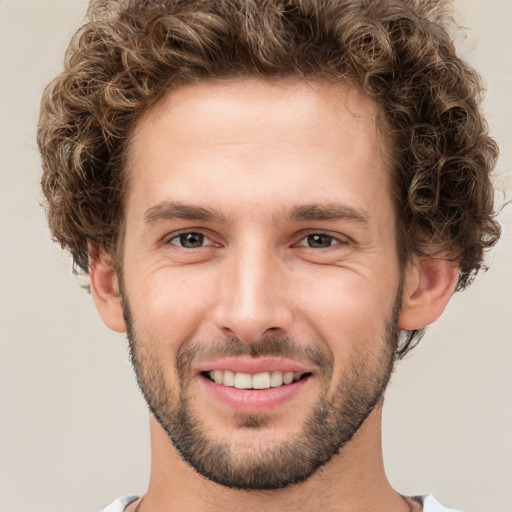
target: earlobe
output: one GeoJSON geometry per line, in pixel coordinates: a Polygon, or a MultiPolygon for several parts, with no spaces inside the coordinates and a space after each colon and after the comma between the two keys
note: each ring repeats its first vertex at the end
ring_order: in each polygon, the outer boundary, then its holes
{"type": "Polygon", "coordinates": [[[89,272],[89,278],[91,293],[97,309],[104,323],[111,329],[118,332],[126,332],[126,330],[121,303],[121,297],[119,291],[119,286],[117,277],[113,267],[111,259],[100,250],[99,253],[92,263],[89,272]]]}
{"type": "Polygon", "coordinates": [[[406,273],[403,300],[399,320],[400,329],[413,330],[420,329],[432,323],[440,317],[454,292],[458,277],[458,266],[452,262],[428,257],[416,259],[406,273]]]}

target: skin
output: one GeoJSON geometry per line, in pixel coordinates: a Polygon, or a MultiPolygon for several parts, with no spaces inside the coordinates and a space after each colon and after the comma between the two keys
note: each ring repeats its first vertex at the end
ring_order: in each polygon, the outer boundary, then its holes
{"type": "MultiPolygon", "coordinates": [[[[334,365],[329,397],[361,350],[371,362],[382,355],[386,325],[403,282],[398,326],[403,329],[421,328],[435,320],[443,311],[455,287],[458,269],[443,261],[415,257],[404,270],[399,268],[396,246],[396,222],[390,178],[376,126],[377,105],[362,93],[344,86],[286,81],[237,80],[189,85],[173,92],[140,120],[131,141],[129,159],[129,185],[126,197],[123,282],[142,349],[163,368],[166,385],[177,393],[176,356],[190,340],[200,344],[233,336],[248,344],[269,336],[291,337],[304,346],[314,344],[333,357],[334,365]],[[311,205],[334,206],[344,214],[327,219],[292,218],[290,210],[311,205]],[[184,219],[169,215],[169,203],[207,208],[219,215],[209,219],[184,219]],[[206,234],[206,244],[196,249],[181,248],[178,236],[184,230],[206,234]],[[321,233],[330,236],[329,247],[308,247],[308,235],[321,233]]],[[[412,507],[388,483],[383,469],[381,441],[382,398],[342,452],[301,484],[278,490],[261,492],[232,490],[203,478],[182,460],[159,423],[151,415],[152,465],[150,484],[140,510],[266,510],[408,511],[412,507]]],[[[211,398],[196,374],[189,383],[192,407],[215,442],[229,443],[248,456],[262,446],[286,441],[300,429],[322,390],[315,374],[295,397],[270,411],[264,429],[242,429],[228,409],[211,398]]],[[[119,295],[119,285],[108,254],[101,253],[90,269],[91,289],[103,321],[113,330],[126,331],[119,295]]]]}

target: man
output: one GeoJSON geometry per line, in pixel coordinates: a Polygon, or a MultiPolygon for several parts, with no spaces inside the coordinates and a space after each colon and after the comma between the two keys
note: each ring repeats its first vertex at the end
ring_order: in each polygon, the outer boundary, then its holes
{"type": "Polygon", "coordinates": [[[414,347],[424,327],[439,318],[454,291],[466,287],[481,267],[484,251],[496,243],[500,228],[493,218],[492,188],[488,177],[498,153],[478,109],[479,77],[457,57],[447,31],[446,12],[436,3],[405,1],[222,0],[158,1],[93,2],[89,20],[70,43],[65,70],[45,91],[38,139],[44,166],[43,184],[53,236],[72,253],[76,265],[89,275],[91,292],[100,315],[109,328],[127,333],[137,380],[151,412],[152,472],[145,496],[118,499],[106,511],[221,510],[436,511],[445,509],[432,497],[404,497],[391,488],[384,473],[380,433],[383,396],[396,360],[414,347]]]}

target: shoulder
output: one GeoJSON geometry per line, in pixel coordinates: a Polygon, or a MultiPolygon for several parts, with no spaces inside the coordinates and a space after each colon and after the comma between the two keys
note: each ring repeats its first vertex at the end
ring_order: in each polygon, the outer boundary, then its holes
{"type": "Polygon", "coordinates": [[[123,512],[127,506],[138,498],[138,496],[127,496],[116,499],[112,503],[102,510],[102,512],[123,512]]]}
{"type": "Polygon", "coordinates": [[[423,512],[462,512],[456,509],[448,508],[439,503],[432,495],[427,495],[416,498],[423,503],[423,512]]]}

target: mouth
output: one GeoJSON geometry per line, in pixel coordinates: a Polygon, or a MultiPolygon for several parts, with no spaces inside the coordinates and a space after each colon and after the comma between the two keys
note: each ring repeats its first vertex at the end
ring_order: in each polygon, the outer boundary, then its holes
{"type": "Polygon", "coordinates": [[[286,386],[299,381],[311,375],[311,372],[274,371],[267,371],[253,374],[242,372],[237,372],[230,370],[211,370],[201,372],[202,376],[217,384],[242,390],[261,390],[286,386]]]}
{"type": "Polygon", "coordinates": [[[209,398],[232,411],[253,413],[269,411],[290,404],[295,397],[303,392],[312,380],[313,374],[310,368],[298,363],[283,359],[265,358],[258,359],[242,358],[231,358],[202,365],[197,369],[200,380],[209,398]]]}

